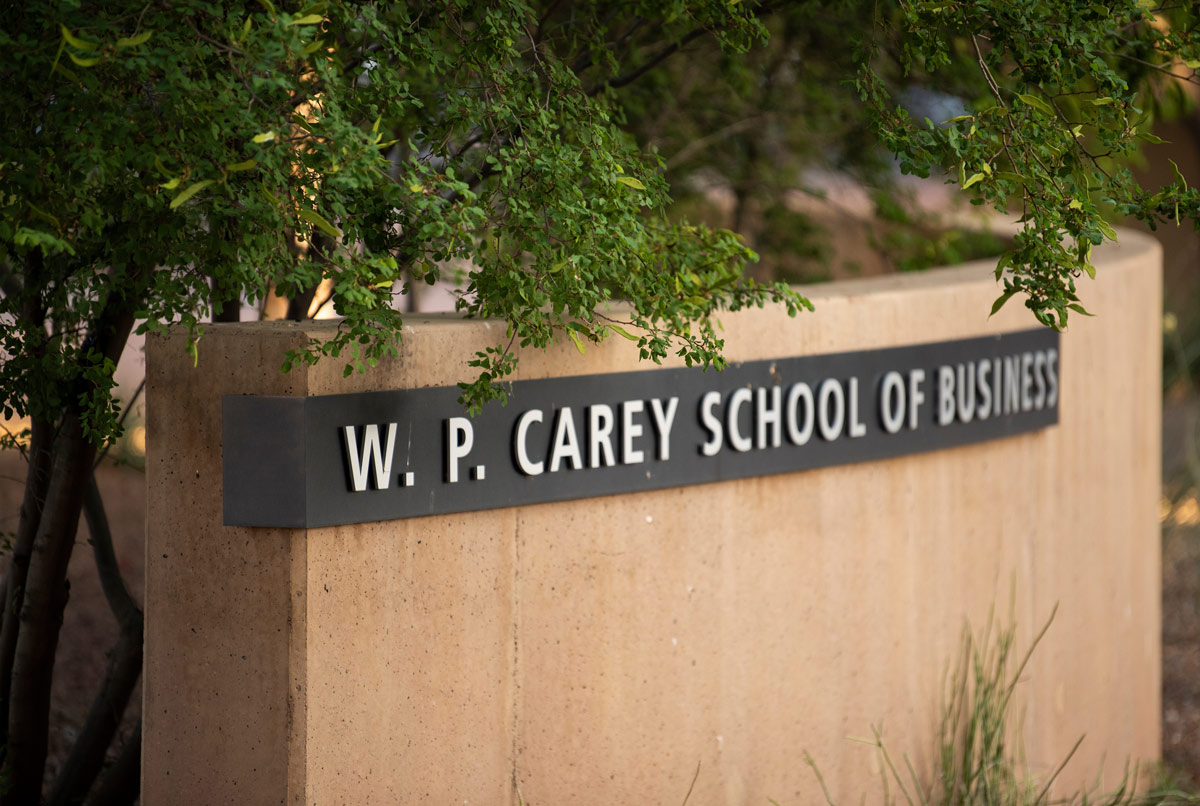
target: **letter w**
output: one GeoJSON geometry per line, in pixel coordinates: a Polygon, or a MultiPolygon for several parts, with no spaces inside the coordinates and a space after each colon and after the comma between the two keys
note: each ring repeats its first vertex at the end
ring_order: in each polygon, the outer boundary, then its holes
{"type": "Polygon", "coordinates": [[[379,425],[371,424],[364,427],[363,447],[360,455],[358,440],[354,426],[345,426],[343,430],[353,489],[358,492],[367,490],[368,472],[374,467],[374,488],[382,490],[389,487],[397,423],[389,423],[386,440],[386,453],[380,447],[379,425]]]}

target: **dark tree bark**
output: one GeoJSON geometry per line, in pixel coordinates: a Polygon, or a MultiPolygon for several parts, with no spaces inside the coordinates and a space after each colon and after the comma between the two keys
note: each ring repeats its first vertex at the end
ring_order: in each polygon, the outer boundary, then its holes
{"type": "Polygon", "coordinates": [[[122,579],[113,548],[111,532],[94,474],[85,493],[84,512],[90,531],[96,564],[105,596],[120,628],[119,640],[110,652],[106,675],[94,700],[83,728],[47,802],[48,806],[64,806],[81,803],[102,769],[107,749],[113,741],[141,672],[143,653],[143,615],[122,579]]]}
{"type": "MultiPolygon", "coordinates": [[[[302,321],[307,319],[315,294],[320,283],[320,279],[288,300],[287,319],[293,321],[302,321]]],[[[327,250],[334,247],[328,238],[319,232],[314,232],[310,237],[308,252],[308,260],[325,262],[324,256],[327,250]]]]}
{"type": "Polygon", "coordinates": [[[47,747],[50,688],[57,642],[68,594],[66,572],[74,542],[83,496],[95,450],[84,436],[80,413],[72,412],[66,418],[55,442],[55,457],[44,509],[33,545],[21,610],[11,678],[7,752],[5,760],[9,789],[0,800],[4,804],[35,804],[39,802],[47,747]]]}
{"type": "Polygon", "coordinates": [[[240,302],[237,300],[232,300],[214,301],[212,317],[214,322],[236,322],[240,321],[240,302]]]}
{"type": "Polygon", "coordinates": [[[6,748],[9,707],[9,697],[5,696],[11,689],[12,672],[29,563],[50,479],[53,433],[52,425],[41,419],[34,419],[31,424],[31,434],[25,488],[13,550],[5,581],[5,594],[0,632],[0,748],[6,748]]]}
{"type": "Polygon", "coordinates": [[[94,794],[87,802],[87,806],[128,806],[137,800],[140,790],[141,725],[139,724],[130,738],[123,747],[118,759],[101,780],[94,794]]]}
{"type": "MultiPolygon", "coordinates": [[[[54,425],[41,413],[35,413],[32,419],[26,483],[11,560],[5,578],[3,608],[0,618],[0,758],[6,757],[8,742],[8,722],[12,673],[28,571],[49,485],[55,436],[54,425]]],[[[45,351],[46,311],[40,295],[28,289],[39,289],[45,267],[41,250],[32,250],[25,260],[23,285],[18,284],[10,275],[4,293],[15,295],[26,292],[17,326],[25,332],[27,348],[31,355],[40,357],[45,351]]]]}

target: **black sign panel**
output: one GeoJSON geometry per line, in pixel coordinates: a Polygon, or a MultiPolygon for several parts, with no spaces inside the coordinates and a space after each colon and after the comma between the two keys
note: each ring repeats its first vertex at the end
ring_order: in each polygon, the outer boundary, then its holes
{"type": "Polygon", "coordinates": [[[453,387],[311,397],[226,396],[223,401],[224,517],[228,526],[314,527],[493,508],[656,489],[803,470],[935,450],[1037,430],[1058,423],[1059,334],[1041,329],[990,337],[876,350],[730,364],[726,370],[669,369],[513,382],[507,406],[489,404],[476,418],[465,415],[453,387]]]}

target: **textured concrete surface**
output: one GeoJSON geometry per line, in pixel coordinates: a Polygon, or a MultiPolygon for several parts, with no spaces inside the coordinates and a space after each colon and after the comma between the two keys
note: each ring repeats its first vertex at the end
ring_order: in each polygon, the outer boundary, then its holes
{"type": "MultiPolygon", "coordinates": [[[[339,362],[279,375],[281,353],[329,324],[209,327],[194,370],[178,336],[150,343],[144,803],[246,803],[679,803],[709,804],[819,802],[821,793],[802,753],[811,752],[838,800],[850,802],[878,787],[879,760],[870,747],[847,740],[880,726],[894,759],[908,753],[918,771],[929,769],[943,676],[955,658],[964,622],[983,627],[993,606],[1004,620],[1011,608],[1024,647],[1058,604],[1058,616],[1017,689],[1026,756],[1034,772],[1049,773],[1083,733],[1088,736],[1061,778],[1064,787],[1093,782],[1101,767],[1113,783],[1128,759],[1152,760],[1159,754],[1160,600],[1158,521],[1160,253],[1150,239],[1122,232],[1122,245],[1102,255],[1097,281],[1080,283],[1092,320],[1076,316],[1062,339],[1060,425],[1035,434],[895,460],[719,484],[467,514],[304,531],[221,527],[220,395],[229,393],[305,395],[451,384],[467,375],[470,355],[504,334],[498,325],[411,316],[399,359],[344,382],[339,362]]],[[[780,310],[723,316],[729,359],[742,360],[910,344],[1028,328],[1031,317],[1015,302],[990,321],[986,315],[997,292],[988,265],[810,288],[818,312],[790,319],[780,310]]],[[[618,338],[580,358],[573,346],[521,356],[520,379],[637,369],[633,346],[618,338]]]]}

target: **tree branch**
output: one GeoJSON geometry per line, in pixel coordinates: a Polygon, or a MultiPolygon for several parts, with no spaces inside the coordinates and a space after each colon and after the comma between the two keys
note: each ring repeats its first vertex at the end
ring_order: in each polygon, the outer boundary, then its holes
{"type": "Polygon", "coordinates": [[[707,33],[707,29],[697,28],[688,33],[678,41],[664,48],[643,65],[628,73],[604,81],[587,91],[588,96],[593,96],[607,88],[618,88],[628,85],[648,72],[695,39],[707,33]]]}
{"type": "Polygon", "coordinates": [[[101,780],[97,790],[87,802],[87,806],[126,806],[136,801],[140,791],[140,765],[142,729],[140,722],[131,736],[126,742],[115,763],[101,780]]]}

